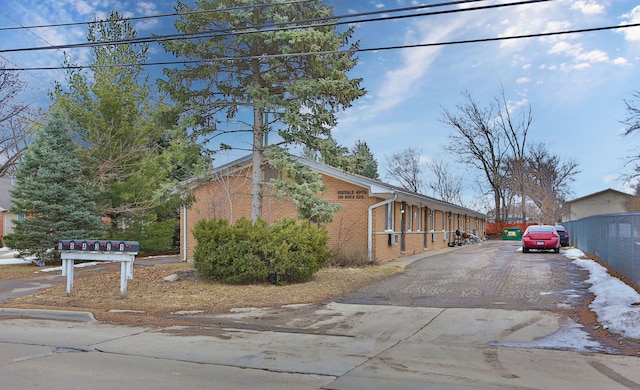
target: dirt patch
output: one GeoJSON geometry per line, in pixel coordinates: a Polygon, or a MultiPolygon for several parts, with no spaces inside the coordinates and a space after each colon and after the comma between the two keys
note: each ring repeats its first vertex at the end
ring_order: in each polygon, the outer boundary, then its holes
{"type": "MultiPolygon", "coordinates": [[[[120,264],[102,264],[76,271],[72,296],[66,294],[66,284],[61,283],[53,287],[34,292],[34,294],[3,303],[3,307],[26,308],[49,308],[65,310],[90,311],[100,321],[126,324],[165,326],[175,324],[188,324],[188,322],[173,318],[168,314],[179,311],[196,311],[209,314],[228,312],[231,308],[246,307],[275,307],[291,304],[323,302],[394,274],[403,272],[402,267],[372,266],[361,268],[325,268],[316,273],[311,281],[304,283],[278,286],[270,284],[230,285],[208,280],[202,277],[187,263],[168,263],[170,264],[135,265],[133,279],[129,281],[125,299],[120,296],[120,264]],[[173,274],[179,275],[178,282],[165,282],[165,277],[173,274]]],[[[38,279],[43,277],[41,273],[34,274],[38,269],[30,265],[19,265],[6,269],[0,266],[0,278],[38,279]]]]}

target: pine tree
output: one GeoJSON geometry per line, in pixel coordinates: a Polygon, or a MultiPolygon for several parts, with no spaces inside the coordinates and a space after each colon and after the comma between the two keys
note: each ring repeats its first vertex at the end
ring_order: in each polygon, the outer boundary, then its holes
{"type": "Polygon", "coordinates": [[[352,156],[356,159],[354,172],[359,174],[373,179],[379,179],[378,170],[378,164],[373,155],[369,147],[366,142],[361,140],[357,140],[355,145],[352,150],[352,156]]]}
{"type": "Polygon", "coordinates": [[[59,239],[101,238],[102,234],[101,216],[94,200],[96,193],[82,182],[81,166],[77,157],[77,146],[59,115],[55,112],[46,125],[35,132],[33,142],[29,147],[16,175],[17,182],[11,194],[14,203],[11,212],[26,217],[15,221],[14,232],[5,237],[6,245],[20,252],[21,256],[28,255],[47,261],[52,259],[50,249],[54,248],[59,239]]]}
{"type": "Polygon", "coordinates": [[[307,145],[327,156],[325,148],[331,148],[330,129],[337,124],[336,112],[349,107],[353,100],[365,95],[359,78],[350,79],[348,73],[357,63],[353,50],[339,50],[345,46],[354,50],[358,44],[349,44],[354,29],[340,33],[332,23],[315,23],[333,17],[333,7],[325,5],[319,0],[296,2],[277,0],[258,5],[254,0],[196,0],[194,9],[179,1],[176,10],[182,16],[174,24],[180,33],[193,34],[193,38],[186,40],[173,40],[161,42],[166,50],[185,60],[196,60],[182,68],[163,70],[168,79],[159,83],[184,110],[183,119],[194,125],[194,132],[207,141],[220,140],[220,150],[252,147],[252,193],[251,215],[254,222],[261,216],[264,179],[261,174],[269,145],[265,141],[271,129],[278,129],[278,145],[307,145]],[[271,25],[282,25],[289,22],[286,27],[272,29],[271,25]]]}

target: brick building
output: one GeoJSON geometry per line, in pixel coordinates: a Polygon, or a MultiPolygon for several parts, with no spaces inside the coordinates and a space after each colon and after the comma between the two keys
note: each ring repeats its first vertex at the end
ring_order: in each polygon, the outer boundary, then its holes
{"type": "MultiPolygon", "coordinates": [[[[321,197],[341,205],[332,222],[326,225],[330,240],[330,249],[347,256],[363,256],[380,261],[387,261],[404,256],[447,247],[448,243],[454,241],[454,231],[469,232],[484,237],[486,215],[475,211],[365,177],[346,173],[339,169],[316,162],[300,159],[301,163],[321,174],[326,188],[321,197]]],[[[194,181],[186,191],[196,199],[192,205],[181,210],[181,256],[184,261],[192,260],[195,241],[191,232],[198,220],[216,217],[228,219],[232,222],[242,217],[249,218],[251,209],[251,156],[249,155],[214,170],[210,179],[206,182],[194,181]]],[[[262,218],[270,223],[287,217],[295,217],[297,213],[294,205],[289,201],[270,194],[269,187],[265,186],[262,218]]],[[[265,165],[263,172],[266,181],[277,176],[279,172],[265,165]]]]}

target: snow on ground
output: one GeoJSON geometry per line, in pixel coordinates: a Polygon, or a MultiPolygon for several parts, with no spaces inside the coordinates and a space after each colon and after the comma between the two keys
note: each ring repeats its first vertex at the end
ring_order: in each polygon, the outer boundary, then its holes
{"type": "Polygon", "coordinates": [[[560,329],[552,334],[527,342],[496,342],[490,343],[490,345],[518,348],[548,349],[583,352],[602,352],[613,353],[617,352],[596,341],[592,340],[589,334],[584,330],[584,326],[568,319],[566,322],[560,324],[560,329]]]}
{"type": "Polygon", "coordinates": [[[5,247],[0,247],[0,265],[4,265],[21,264],[29,263],[32,261],[28,259],[18,258],[14,257],[19,253],[9,248],[5,247]]]}
{"type": "MultiPolygon", "coordinates": [[[[26,257],[20,258],[16,257],[19,252],[13,250],[5,247],[0,247],[0,265],[28,264],[34,262],[36,258],[30,257],[26,257]]],[[[84,262],[82,263],[78,263],[74,265],[75,268],[79,268],[98,265],[98,262],[84,262]]],[[[58,267],[42,268],[35,272],[45,272],[62,271],[62,266],[58,267]]]]}
{"type": "Polygon", "coordinates": [[[625,283],[609,274],[606,268],[592,260],[582,259],[584,253],[578,249],[573,248],[563,252],[566,257],[573,259],[573,263],[590,272],[590,277],[586,282],[591,284],[590,291],[596,296],[590,306],[591,310],[597,314],[598,320],[604,328],[610,332],[634,339],[640,339],[640,294],[634,289],[625,283]]]}

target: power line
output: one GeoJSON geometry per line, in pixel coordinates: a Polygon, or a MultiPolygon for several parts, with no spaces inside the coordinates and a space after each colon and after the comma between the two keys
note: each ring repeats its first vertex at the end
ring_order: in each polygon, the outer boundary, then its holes
{"type": "Polygon", "coordinates": [[[110,21],[118,22],[123,21],[128,21],[141,20],[188,15],[214,12],[233,11],[243,9],[293,4],[309,2],[314,0],[294,0],[291,1],[276,3],[256,4],[208,10],[198,10],[186,12],[180,12],[161,14],[122,18],[107,20],[100,20],[76,22],[57,23],[53,24],[39,25],[24,26],[4,27],[0,27],[0,31],[7,31],[25,29],[53,28],[56,27],[66,27],[92,24],[110,21]]]}
{"type": "MultiPolygon", "coordinates": [[[[40,25],[5,27],[0,27],[0,31],[9,31],[13,30],[63,27],[85,25],[110,21],[129,21],[171,17],[192,15],[205,13],[224,12],[245,9],[267,7],[310,2],[311,0],[296,0],[284,2],[256,4],[224,8],[205,10],[197,10],[185,12],[180,12],[132,17],[109,20],[102,20],[75,22],[71,22],[52,24],[40,25]]],[[[340,19],[347,17],[356,17],[387,13],[403,12],[427,8],[455,5],[459,5],[472,2],[485,1],[487,0],[460,0],[441,3],[431,4],[423,4],[415,6],[365,12],[334,16],[325,18],[320,18],[316,20],[340,19]]]]}
{"type": "Polygon", "coordinates": [[[35,67],[31,68],[4,69],[14,71],[39,70],[52,70],[73,69],[96,68],[121,67],[146,66],[192,64],[223,61],[237,61],[253,59],[270,58],[295,57],[303,56],[341,54],[364,52],[392,50],[427,47],[455,45],[463,44],[480,43],[551,36],[602,31],[635,27],[640,27],[640,23],[631,24],[599,27],[543,33],[527,34],[502,37],[483,38],[475,39],[430,43],[367,48],[351,50],[323,51],[252,56],[234,57],[224,57],[208,59],[169,61],[145,63],[121,64],[82,66],[35,67]]]}
{"type": "MultiPolygon", "coordinates": [[[[352,14],[348,16],[319,18],[297,21],[291,21],[250,26],[239,28],[233,28],[184,33],[161,35],[123,40],[92,42],[51,46],[22,48],[16,49],[2,49],[0,53],[32,51],[53,50],[96,47],[101,46],[145,43],[184,39],[216,37],[223,34],[236,35],[256,33],[256,29],[270,28],[272,29],[259,32],[272,32],[303,28],[313,28],[354,23],[360,23],[392,20],[466,12],[532,4],[550,1],[552,0],[524,0],[516,2],[474,7],[436,11],[404,15],[399,15],[380,18],[372,18],[354,21],[340,21],[328,23],[305,25],[300,23],[314,23],[319,21],[334,20],[341,18],[351,18],[352,14]]],[[[463,0],[457,1],[420,6],[422,8],[438,7],[444,5],[448,5],[482,1],[485,0],[463,0]]]]}

